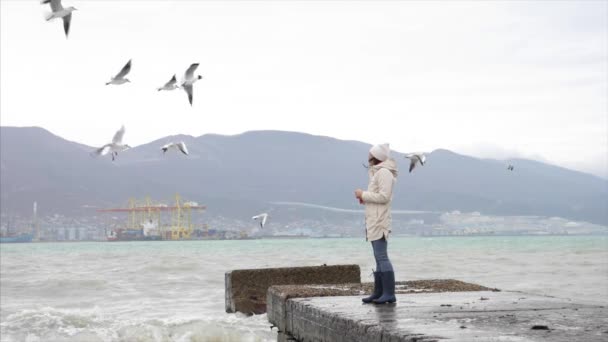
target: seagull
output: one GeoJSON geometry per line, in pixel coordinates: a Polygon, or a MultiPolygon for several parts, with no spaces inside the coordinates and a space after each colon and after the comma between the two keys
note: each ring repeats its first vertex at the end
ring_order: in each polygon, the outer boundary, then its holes
{"type": "Polygon", "coordinates": [[[507,170],[512,171],[514,170],[514,166],[512,165],[508,165],[507,170]]]}
{"type": "Polygon", "coordinates": [[[106,83],[106,85],[113,84],[118,85],[123,84],[127,82],[130,82],[130,80],[124,77],[130,72],[131,66],[131,61],[130,59],[127,63],[116,76],[112,77],[110,81],[106,83]]]}
{"type": "Polygon", "coordinates": [[[53,19],[60,18],[63,20],[64,31],[67,39],[69,33],[70,25],[71,21],[72,13],[76,8],[72,6],[65,8],[61,5],[61,0],[42,0],[40,4],[50,4],[51,10],[52,12],[46,16],[46,20],[48,21],[53,19]]]}
{"type": "Polygon", "coordinates": [[[265,225],[268,218],[268,214],[267,213],[263,213],[252,217],[253,220],[257,220],[261,219],[260,222],[260,227],[263,228],[264,228],[265,225]]]}
{"type": "Polygon", "coordinates": [[[125,132],[125,128],[123,124],[120,130],[117,131],[114,136],[111,143],[109,143],[95,150],[93,153],[94,156],[102,156],[108,154],[110,151],[112,154],[112,162],[118,154],[118,153],[131,148],[129,145],[121,143],[125,132]]]}
{"type": "Polygon", "coordinates": [[[194,63],[190,65],[190,66],[186,71],[184,75],[184,78],[182,83],[181,86],[188,95],[189,102],[192,107],[193,97],[193,84],[198,80],[204,78],[200,75],[194,76],[194,72],[197,68],[199,65],[199,63],[194,63]]]}
{"type": "Polygon", "coordinates": [[[424,154],[420,153],[413,153],[405,155],[405,158],[410,159],[410,163],[409,172],[411,173],[415,167],[418,162],[422,165],[424,165],[426,158],[424,154]]]}
{"type": "Polygon", "coordinates": [[[176,75],[174,74],[172,78],[163,86],[159,88],[157,88],[158,91],[165,90],[170,91],[178,88],[177,84],[176,75]]]}
{"type": "Polygon", "coordinates": [[[163,153],[166,153],[168,149],[173,148],[179,149],[183,154],[187,155],[189,154],[185,143],[182,141],[176,143],[172,142],[167,144],[161,147],[161,151],[162,149],[163,153]]]}

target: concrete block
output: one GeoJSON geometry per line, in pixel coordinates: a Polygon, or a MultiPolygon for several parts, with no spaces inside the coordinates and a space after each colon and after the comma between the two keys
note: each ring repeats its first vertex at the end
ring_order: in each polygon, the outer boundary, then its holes
{"type": "Polygon", "coordinates": [[[227,313],[241,312],[247,314],[260,314],[266,312],[267,291],[270,286],[275,285],[320,284],[331,284],[360,283],[360,269],[358,265],[335,265],[331,266],[323,266],[279,268],[236,270],[225,273],[225,308],[227,313]]]}

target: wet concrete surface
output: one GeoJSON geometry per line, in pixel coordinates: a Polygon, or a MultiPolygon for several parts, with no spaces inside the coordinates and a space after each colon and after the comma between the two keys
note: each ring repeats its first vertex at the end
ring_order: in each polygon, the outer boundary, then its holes
{"type": "MultiPolygon", "coordinates": [[[[373,292],[374,287],[374,283],[347,283],[345,284],[338,284],[326,285],[322,284],[316,285],[311,284],[301,285],[276,285],[271,287],[284,299],[290,298],[311,297],[344,296],[362,295],[373,292]]],[[[395,289],[397,294],[415,293],[445,292],[482,291],[500,291],[499,289],[486,287],[453,279],[433,279],[429,280],[424,280],[402,281],[396,282],[396,287],[395,289]]]]}
{"type": "MultiPolygon", "coordinates": [[[[373,283],[352,283],[348,284],[316,285],[309,284],[307,285],[276,285],[269,288],[266,301],[269,321],[276,324],[280,331],[285,331],[285,320],[287,299],[293,298],[314,297],[357,296],[363,296],[372,292],[374,285],[373,283]]],[[[431,279],[425,280],[401,281],[396,283],[396,294],[419,293],[450,292],[475,291],[501,291],[498,289],[494,289],[475,284],[452,279],[431,279]]]]}
{"type": "Polygon", "coordinates": [[[359,296],[350,296],[283,299],[284,309],[270,314],[281,301],[278,297],[269,302],[269,318],[283,333],[280,338],[287,340],[292,337],[299,341],[414,341],[419,342],[442,341],[476,342],[485,341],[554,341],[558,342],[583,341],[608,341],[608,309],[600,305],[574,303],[569,300],[507,291],[502,292],[480,291],[476,292],[455,292],[398,294],[398,303],[384,305],[362,304],[359,296]]]}

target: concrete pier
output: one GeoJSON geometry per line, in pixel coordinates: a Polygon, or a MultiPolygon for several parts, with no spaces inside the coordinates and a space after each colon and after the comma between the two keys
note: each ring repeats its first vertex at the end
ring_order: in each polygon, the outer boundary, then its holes
{"type": "MultiPolygon", "coordinates": [[[[577,304],[568,300],[508,291],[482,291],[448,292],[412,291],[398,294],[396,304],[377,305],[360,303],[361,296],[340,296],[293,298],[308,293],[322,290],[320,286],[276,286],[268,291],[268,318],[279,330],[279,341],[375,342],[394,341],[420,342],[443,341],[473,342],[490,341],[545,341],[568,342],[575,341],[596,342],[608,340],[608,310],[603,305],[577,304]]],[[[325,286],[325,291],[353,294],[361,284],[353,284],[346,286],[325,286]]]]}

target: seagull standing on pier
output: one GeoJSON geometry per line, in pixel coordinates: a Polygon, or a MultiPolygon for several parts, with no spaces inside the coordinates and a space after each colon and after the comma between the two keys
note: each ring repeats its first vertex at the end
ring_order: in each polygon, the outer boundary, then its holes
{"type": "Polygon", "coordinates": [[[118,154],[118,153],[131,148],[129,145],[121,143],[125,132],[125,128],[123,124],[120,130],[116,132],[111,143],[109,143],[99,148],[93,152],[93,156],[102,156],[107,154],[111,152],[112,156],[112,162],[118,154]]]}
{"type": "Polygon", "coordinates": [[[49,21],[53,19],[61,18],[63,21],[64,31],[67,39],[69,33],[70,25],[71,21],[72,13],[76,8],[72,6],[65,8],[61,5],[61,0],[42,0],[40,4],[50,4],[51,10],[52,12],[46,16],[46,20],[49,21]]]}
{"type": "Polygon", "coordinates": [[[416,166],[417,163],[419,163],[423,166],[427,157],[424,154],[420,153],[412,153],[410,154],[405,155],[405,159],[406,158],[410,160],[410,165],[409,170],[410,174],[416,166]]]}
{"type": "Polygon", "coordinates": [[[163,90],[170,91],[178,88],[177,84],[176,75],[174,74],[172,78],[163,86],[156,89],[159,91],[163,90]]]}
{"type": "Polygon", "coordinates": [[[267,213],[263,213],[252,217],[253,220],[259,220],[260,224],[260,227],[263,229],[266,223],[268,218],[268,214],[267,213]]]}
{"type": "Polygon", "coordinates": [[[183,81],[181,86],[187,94],[190,105],[192,106],[193,98],[193,84],[197,81],[203,78],[201,75],[194,76],[194,72],[199,65],[199,63],[195,63],[190,65],[190,66],[185,72],[183,81]]]}
{"type": "Polygon", "coordinates": [[[131,68],[131,61],[130,59],[127,63],[116,76],[112,77],[110,81],[106,83],[106,85],[115,84],[113,85],[118,85],[123,84],[131,81],[128,79],[124,77],[130,72],[131,68]]]}
{"type": "Polygon", "coordinates": [[[161,149],[163,152],[163,154],[167,152],[168,149],[173,148],[177,149],[183,153],[183,154],[188,155],[188,150],[185,143],[182,141],[176,143],[172,142],[167,144],[161,147],[161,149]]]}

